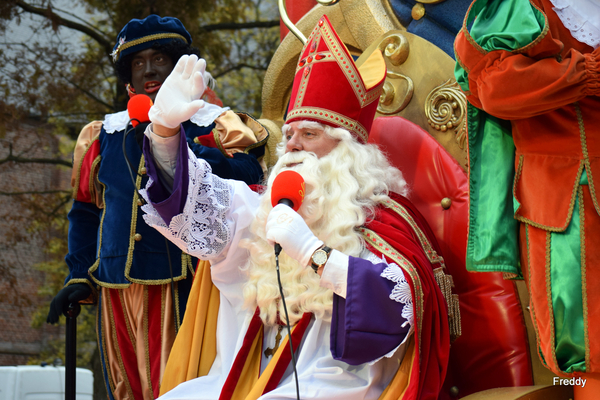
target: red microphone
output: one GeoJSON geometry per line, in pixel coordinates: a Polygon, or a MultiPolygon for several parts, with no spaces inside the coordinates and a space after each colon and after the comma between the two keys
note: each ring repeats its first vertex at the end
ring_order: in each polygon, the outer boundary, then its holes
{"type": "Polygon", "coordinates": [[[273,207],[279,204],[284,204],[292,208],[294,211],[298,211],[304,199],[305,186],[303,177],[298,173],[292,170],[286,170],[277,175],[273,182],[271,189],[271,201],[273,207]]]}
{"type": "Polygon", "coordinates": [[[146,95],[142,94],[136,94],[130,98],[127,105],[127,109],[132,126],[135,127],[140,123],[150,122],[149,121],[148,113],[153,103],[150,97],[146,95]]]}

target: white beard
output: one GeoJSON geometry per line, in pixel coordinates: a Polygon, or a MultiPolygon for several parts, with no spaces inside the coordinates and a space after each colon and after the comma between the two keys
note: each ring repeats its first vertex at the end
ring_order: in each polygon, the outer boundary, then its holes
{"type": "MultiPolygon", "coordinates": [[[[278,315],[283,322],[285,316],[277,282],[273,245],[269,245],[265,239],[265,226],[268,214],[272,208],[270,196],[271,185],[276,175],[283,170],[292,169],[301,174],[305,181],[305,197],[302,205],[298,211],[316,236],[330,247],[351,255],[358,256],[363,247],[362,240],[355,229],[364,223],[364,216],[360,206],[353,205],[350,201],[344,202],[340,197],[353,198],[351,193],[337,197],[328,196],[326,182],[332,180],[330,174],[323,170],[323,165],[328,163],[328,157],[335,157],[335,150],[327,156],[317,159],[312,153],[302,152],[290,152],[281,157],[271,172],[267,190],[263,196],[259,210],[251,228],[255,237],[245,243],[251,254],[247,268],[249,277],[244,289],[245,305],[251,309],[259,306],[261,318],[266,325],[277,324],[278,315]],[[301,163],[290,168],[285,165],[301,163]]],[[[285,300],[291,325],[296,323],[305,312],[312,312],[318,317],[329,320],[331,316],[333,297],[332,291],[320,286],[320,277],[309,267],[301,266],[298,262],[287,255],[284,249],[279,257],[279,266],[285,300]]]]}
{"type": "MultiPolygon", "coordinates": [[[[261,201],[261,205],[251,227],[254,237],[243,244],[250,250],[250,259],[247,266],[249,279],[244,288],[245,305],[252,310],[259,306],[261,319],[268,325],[277,324],[278,312],[283,319],[284,313],[277,282],[273,247],[265,240],[265,226],[268,215],[272,208],[270,196],[273,180],[283,170],[292,169],[301,174],[305,181],[305,197],[302,205],[298,211],[314,234],[331,248],[350,256],[358,257],[364,248],[364,242],[358,231],[373,214],[378,202],[387,198],[388,189],[404,195],[409,191],[400,171],[390,165],[385,156],[376,146],[359,144],[344,130],[336,128],[334,132],[340,140],[336,147],[327,155],[318,159],[314,154],[302,151],[282,154],[270,174],[267,189],[261,201]]],[[[290,258],[284,251],[279,257],[282,286],[291,324],[299,320],[305,312],[313,312],[318,318],[331,319],[333,292],[320,286],[320,277],[309,267],[302,266],[295,260],[290,258]]]]}

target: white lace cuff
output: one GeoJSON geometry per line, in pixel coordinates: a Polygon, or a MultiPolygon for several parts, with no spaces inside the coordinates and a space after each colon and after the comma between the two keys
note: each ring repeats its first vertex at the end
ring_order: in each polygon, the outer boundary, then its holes
{"type": "Polygon", "coordinates": [[[573,37],[578,41],[589,45],[594,48],[600,47],[600,3],[588,0],[550,0],[554,6],[553,9],[556,13],[565,27],[570,30],[573,37]]]}
{"type": "MultiPolygon", "coordinates": [[[[403,304],[402,317],[407,320],[402,326],[404,326],[408,323],[412,327],[414,325],[413,302],[411,291],[408,283],[401,268],[396,263],[390,263],[384,270],[381,275],[383,277],[396,283],[389,297],[395,301],[403,304]]],[[[388,263],[384,260],[382,261],[387,263],[388,263]]]]}
{"type": "MultiPolygon", "coordinates": [[[[375,363],[384,358],[390,358],[400,351],[400,352],[405,353],[407,340],[414,332],[414,323],[413,302],[409,284],[408,283],[401,268],[397,264],[393,263],[389,264],[384,258],[380,259],[377,257],[378,261],[388,264],[380,276],[396,283],[396,284],[389,297],[393,300],[404,305],[401,314],[406,321],[402,326],[403,327],[409,324],[410,326],[409,330],[404,339],[397,347],[381,357],[368,363],[370,365],[375,363]]],[[[403,354],[399,355],[403,357],[403,354]]]]}
{"type": "MultiPolygon", "coordinates": [[[[196,112],[189,120],[196,125],[202,127],[208,126],[213,123],[215,119],[219,117],[223,113],[229,110],[229,106],[223,108],[209,103],[205,103],[205,106],[196,112]]],[[[105,115],[103,125],[106,133],[111,134],[125,129],[130,119],[127,109],[120,112],[105,115]]]]}
{"type": "Polygon", "coordinates": [[[205,102],[204,106],[195,113],[189,120],[198,126],[203,127],[208,126],[214,122],[219,116],[230,109],[229,107],[222,108],[216,105],[209,103],[205,102]]]}
{"type": "MultiPolygon", "coordinates": [[[[226,215],[230,208],[233,189],[228,182],[212,174],[210,165],[206,161],[196,158],[188,149],[189,175],[189,186],[183,213],[174,216],[168,227],[149,200],[146,189],[141,190],[141,194],[149,203],[141,207],[145,213],[143,217],[147,224],[153,227],[170,240],[185,252],[202,259],[214,259],[225,249],[232,239],[232,228],[228,223],[226,215]]],[[[148,189],[153,183],[151,178],[146,186],[148,189]]]]}

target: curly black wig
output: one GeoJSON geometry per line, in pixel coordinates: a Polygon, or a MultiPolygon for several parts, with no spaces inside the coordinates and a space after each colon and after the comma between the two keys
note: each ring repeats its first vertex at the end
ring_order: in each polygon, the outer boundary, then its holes
{"type": "MultiPolygon", "coordinates": [[[[200,50],[180,40],[174,40],[166,44],[155,43],[150,48],[161,52],[169,57],[174,65],[182,55],[191,54],[196,54],[200,59],[200,50]]],[[[131,62],[135,52],[119,59],[115,64],[115,69],[118,79],[126,84],[131,83],[132,74],[131,69],[131,62]]]]}

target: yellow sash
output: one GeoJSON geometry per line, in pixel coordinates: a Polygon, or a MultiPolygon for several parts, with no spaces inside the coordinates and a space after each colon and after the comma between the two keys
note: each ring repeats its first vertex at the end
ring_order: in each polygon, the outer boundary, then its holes
{"type": "Polygon", "coordinates": [[[161,383],[160,395],[164,394],[183,382],[208,374],[216,356],[216,329],[220,298],[218,289],[212,284],[210,269],[210,263],[206,261],[200,261],[194,278],[183,321],[171,350],[161,383]]]}
{"type": "MultiPolygon", "coordinates": [[[[402,399],[407,389],[413,372],[415,353],[414,348],[415,350],[414,334],[409,340],[405,354],[396,374],[390,383],[379,398],[379,400],[395,400],[402,399]]],[[[418,362],[416,366],[418,369],[418,362]]]]}
{"type": "MultiPolygon", "coordinates": [[[[190,294],[183,322],[173,346],[164,374],[161,385],[160,394],[164,394],[181,383],[208,374],[216,355],[216,327],[219,304],[219,291],[212,283],[210,272],[210,264],[206,261],[200,261],[190,294]]],[[[263,328],[254,339],[246,362],[231,399],[236,400],[256,400],[262,395],[273,373],[277,363],[284,351],[289,352],[289,337],[285,338],[262,374],[260,374],[260,366],[262,346],[263,328]]],[[[415,363],[414,338],[411,338],[404,358],[394,378],[379,398],[381,400],[396,400],[402,398],[410,381],[415,363]]]]}

